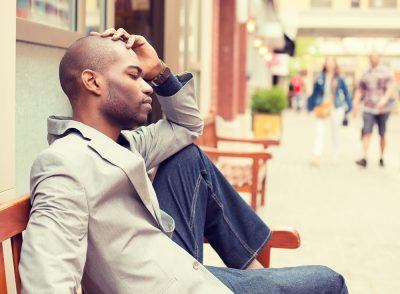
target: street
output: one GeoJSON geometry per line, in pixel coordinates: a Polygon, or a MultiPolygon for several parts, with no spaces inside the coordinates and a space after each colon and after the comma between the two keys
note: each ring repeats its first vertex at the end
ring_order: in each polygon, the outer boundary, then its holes
{"type": "MultiPolygon", "coordinates": [[[[330,138],[326,138],[325,154],[320,167],[314,167],[309,164],[314,133],[313,116],[303,113],[299,114],[289,111],[284,114],[284,125],[282,145],[272,150],[273,157],[268,168],[267,201],[266,207],[259,210],[259,215],[271,226],[292,226],[299,231],[302,241],[301,248],[294,250],[276,250],[272,251],[271,266],[276,267],[316,264],[327,265],[345,276],[350,293],[375,294],[400,293],[400,240],[398,236],[400,229],[400,117],[393,115],[388,122],[388,143],[385,168],[378,167],[379,153],[378,137],[376,129],[373,136],[368,169],[362,170],[353,163],[361,154],[361,143],[359,138],[362,119],[351,120],[349,127],[343,127],[341,131],[342,145],[340,159],[334,164],[329,157],[330,138]]],[[[206,263],[221,264],[215,254],[206,247],[206,263]]]]}

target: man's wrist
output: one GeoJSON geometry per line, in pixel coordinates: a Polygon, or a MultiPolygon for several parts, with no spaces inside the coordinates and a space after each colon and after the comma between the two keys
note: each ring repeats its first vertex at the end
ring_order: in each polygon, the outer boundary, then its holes
{"type": "Polygon", "coordinates": [[[163,67],[159,74],[149,81],[148,82],[154,87],[158,87],[165,83],[170,75],[171,74],[171,70],[161,61],[161,63],[163,67]]]}
{"type": "Polygon", "coordinates": [[[157,77],[165,68],[167,66],[160,60],[159,59],[159,63],[152,69],[150,73],[148,73],[147,80],[150,81],[157,77]]]}
{"type": "Polygon", "coordinates": [[[181,89],[183,85],[182,84],[172,73],[170,73],[165,82],[159,86],[155,86],[151,84],[154,90],[154,91],[157,95],[166,97],[174,95],[181,89]]]}

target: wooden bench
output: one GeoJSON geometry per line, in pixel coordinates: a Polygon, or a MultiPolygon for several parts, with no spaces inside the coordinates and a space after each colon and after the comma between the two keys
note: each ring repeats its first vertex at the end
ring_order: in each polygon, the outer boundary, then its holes
{"type": "MultiPolygon", "coordinates": [[[[25,229],[28,222],[30,210],[30,201],[29,194],[20,198],[0,205],[0,294],[7,294],[7,283],[5,271],[4,255],[3,251],[2,242],[11,238],[11,243],[14,274],[16,285],[17,293],[21,293],[21,282],[18,269],[22,242],[22,233],[25,229]]],[[[257,258],[264,267],[269,267],[270,263],[270,254],[271,248],[279,248],[294,249],[300,247],[300,239],[299,235],[295,230],[288,228],[276,228],[273,232],[270,240],[264,250],[259,254],[257,258]]]]}
{"type": "Polygon", "coordinates": [[[261,198],[261,206],[265,205],[265,201],[267,174],[267,161],[272,158],[272,155],[266,151],[268,147],[280,144],[278,140],[233,138],[218,136],[216,128],[216,122],[215,117],[209,117],[205,119],[205,124],[202,136],[196,142],[199,147],[211,158],[234,188],[239,192],[247,192],[251,194],[251,199],[250,204],[253,209],[257,210],[259,200],[257,199],[261,198]],[[240,151],[222,150],[218,145],[222,142],[226,142],[240,144],[253,145],[255,150],[245,151],[240,151]],[[226,161],[221,163],[219,158],[226,157],[235,159],[242,158],[251,159],[250,163],[246,163],[236,162],[237,160],[226,161]]]}

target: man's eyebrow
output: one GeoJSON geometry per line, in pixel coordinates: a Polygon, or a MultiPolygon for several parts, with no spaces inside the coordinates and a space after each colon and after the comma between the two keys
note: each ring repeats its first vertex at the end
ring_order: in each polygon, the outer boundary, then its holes
{"type": "Polygon", "coordinates": [[[142,68],[136,65],[130,65],[126,68],[131,69],[136,69],[138,72],[138,74],[142,74],[143,71],[142,68]]]}

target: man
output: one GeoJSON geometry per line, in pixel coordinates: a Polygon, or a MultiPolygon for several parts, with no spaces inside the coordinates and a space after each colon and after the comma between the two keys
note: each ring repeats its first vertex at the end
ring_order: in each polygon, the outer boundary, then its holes
{"type": "Polygon", "coordinates": [[[41,153],[33,165],[31,173],[32,209],[22,248],[20,272],[24,293],[75,293],[81,283],[85,293],[231,293],[348,293],[343,278],[326,267],[315,266],[281,269],[262,269],[255,258],[269,240],[270,230],[241,198],[211,162],[193,143],[202,131],[203,123],[194,99],[193,78],[189,73],[175,78],[158,58],[154,50],[143,37],[130,35],[122,29],[110,29],[102,34],[80,39],[69,48],[60,63],[60,83],[72,104],[73,118],[50,117],[48,121],[50,147],[41,153]],[[166,118],[155,124],[131,131],[135,124],[143,124],[151,108],[149,96],[153,91],[146,80],[153,85],[166,118]],[[202,265],[204,238],[207,238],[229,268],[206,267],[202,265]],[[153,185],[148,179],[146,171],[160,163],[153,185]]]}
{"type": "Polygon", "coordinates": [[[362,97],[364,110],[363,117],[362,139],[363,147],[363,158],[357,161],[356,164],[364,168],[367,167],[368,152],[370,144],[370,139],[374,124],[377,124],[380,138],[380,157],[379,164],[382,168],[384,165],[384,152],[386,144],[386,139],[385,135],[386,131],[386,124],[390,114],[391,106],[391,99],[393,92],[392,83],[393,83],[391,74],[384,68],[380,66],[380,56],[376,53],[372,53],[369,58],[371,67],[362,77],[354,97],[354,104],[353,115],[356,116],[358,112],[358,106],[362,97]]]}

